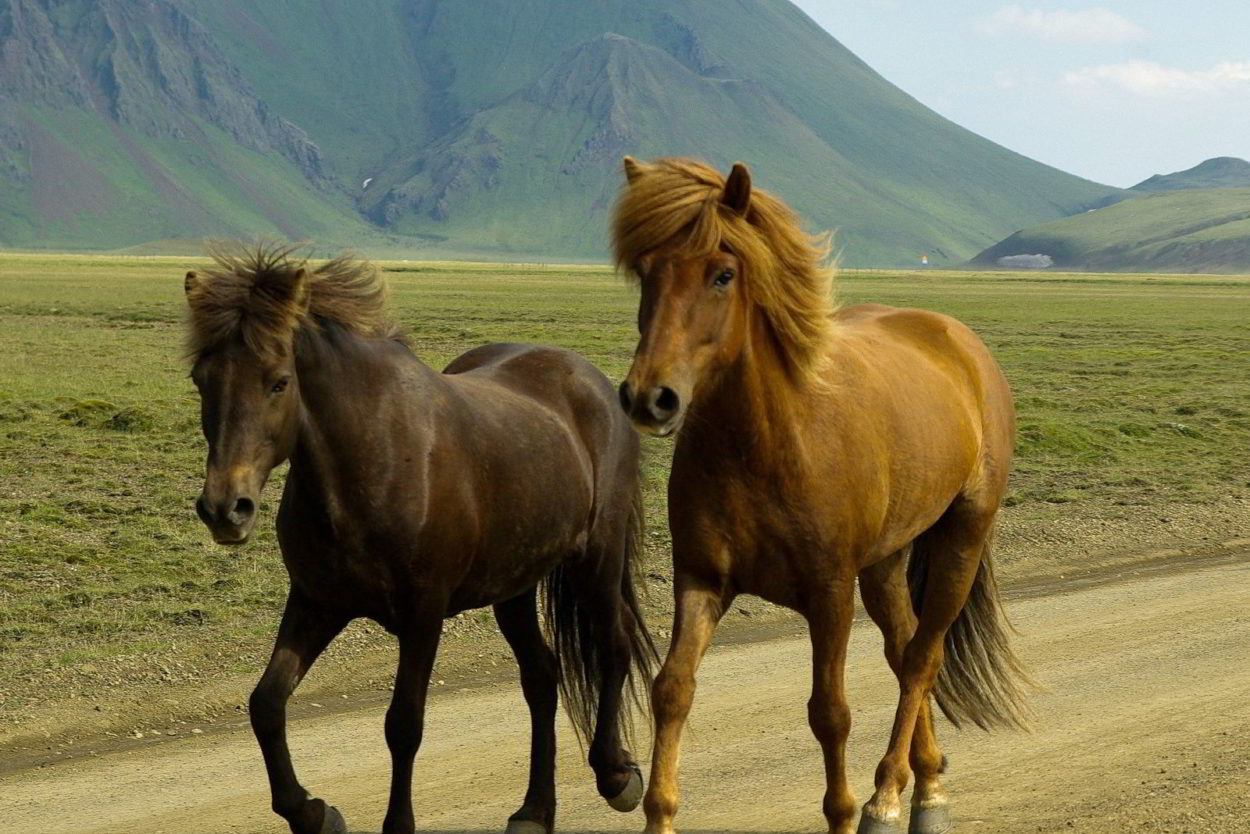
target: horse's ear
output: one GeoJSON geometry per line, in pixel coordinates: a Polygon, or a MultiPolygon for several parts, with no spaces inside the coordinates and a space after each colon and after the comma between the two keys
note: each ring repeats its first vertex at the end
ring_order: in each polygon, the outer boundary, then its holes
{"type": "Polygon", "coordinates": [[[751,184],[749,172],[744,163],[734,163],[732,170],[725,184],[722,202],[728,207],[740,215],[745,215],[750,202],[751,190],[751,184]]]}
{"type": "Polygon", "coordinates": [[[294,274],[291,280],[291,298],[299,315],[307,313],[310,307],[311,295],[311,290],[308,272],[306,268],[300,267],[294,274]]]}
{"type": "Polygon", "coordinates": [[[193,271],[189,271],[185,274],[184,281],[184,288],[185,292],[188,296],[195,290],[198,285],[198,281],[197,274],[193,271]]]}
{"type": "Polygon", "coordinates": [[[632,184],[642,175],[643,171],[642,165],[631,156],[625,155],[622,160],[624,172],[627,182],[632,184]]]}

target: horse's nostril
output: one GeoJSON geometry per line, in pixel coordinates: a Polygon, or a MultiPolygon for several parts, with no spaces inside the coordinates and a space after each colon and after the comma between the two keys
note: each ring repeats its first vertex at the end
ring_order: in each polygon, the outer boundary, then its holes
{"type": "Polygon", "coordinates": [[[618,390],[619,400],[623,410],[627,413],[631,412],[632,404],[632,398],[628,382],[622,382],[618,390]]]}
{"type": "Polygon", "coordinates": [[[235,501],[234,506],[229,516],[231,521],[236,524],[240,524],[250,518],[255,513],[255,506],[253,500],[246,498],[240,498],[235,501]]]}
{"type": "Polygon", "coordinates": [[[195,509],[198,516],[203,523],[208,524],[211,522],[212,518],[205,500],[202,495],[195,501],[195,509]]]}
{"type": "Polygon", "coordinates": [[[668,387],[662,387],[656,397],[655,402],[656,410],[666,415],[670,415],[674,413],[678,410],[679,402],[679,398],[676,392],[672,389],[668,387]]]}

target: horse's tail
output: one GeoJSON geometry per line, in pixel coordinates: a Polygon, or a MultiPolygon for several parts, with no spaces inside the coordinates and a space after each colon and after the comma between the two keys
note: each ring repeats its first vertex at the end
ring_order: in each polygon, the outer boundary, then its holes
{"type": "MultiPolygon", "coordinates": [[[[997,727],[1026,728],[1030,713],[1025,698],[1025,688],[1035,686],[1010,647],[1008,634],[1011,628],[1002,609],[992,564],[990,544],[987,539],[973,585],[960,613],[946,634],[943,661],[933,691],[938,707],[957,728],[966,720],[985,730],[997,727]]],[[[915,611],[920,613],[932,559],[941,555],[935,552],[934,543],[922,536],[914,542],[906,573],[915,611]]]]}
{"type": "MultiPolygon", "coordinates": [[[[600,565],[565,565],[556,568],[545,582],[545,609],[547,626],[557,657],[560,687],[566,710],[581,741],[587,744],[593,735],[606,660],[596,639],[594,618],[603,616],[602,612],[587,610],[577,583],[596,573],[600,565]]],[[[609,626],[623,630],[628,648],[626,681],[631,701],[640,708],[644,706],[658,654],[644,621],[635,590],[635,581],[642,581],[641,571],[644,522],[640,476],[635,478],[624,547],[617,621],[609,626]]],[[[623,709],[622,731],[628,737],[633,730],[628,710],[623,709]]]]}
{"type": "MultiPolygon", "coordinates": [[[[635,586],[647,587],[644,566],[645,519],[640,468],[634,485],[621,581],[621,595],[624,605],[625,629],[629,640],[630,654],[627,682],[632,703],[644,713],[648,710],[651,685],[659,658],[659,654],[646,624],[639,602],[635,586]]],[[[628,736],[632,730],[632,725],[626,720],[624,728],[628,736]]]]}

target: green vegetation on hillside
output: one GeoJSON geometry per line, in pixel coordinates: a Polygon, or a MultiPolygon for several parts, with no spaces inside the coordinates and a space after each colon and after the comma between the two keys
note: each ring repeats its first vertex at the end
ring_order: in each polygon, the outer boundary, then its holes
{"type": "Polygon", "coordinates": [[[1132,191],[1155,192],[1190,189],[1223,188],[1250,188],[1250,162],[1232,157],[1218,157],[1209,159],[1190,169],[1165,175],[1155,175],[1132,187],[1132,191]]]}
{"type": "Polygon", "coordinates": [[[791,202],[815,230],[835,229],[846,265],[904,265],[927,253],[933,263],[955,263],[1017,228],[1082,210],[1119,193],[1026,159],[952,124],[890,85],[786,0],[738,3],[667,0],[644,4],[602,0],[367,0],[341,7],[314,0],[221,1],[157,0],[139,7],[124,0],[0,0],[0,50],[13,70],[0,79],[0,247],[121,248],[161,239],[271,234],[381,252],[406,250],[437,258],[477,253],[505,259],[601,259],[622,156],[693,155],[725,168],[736,159],[750,163],[759,183],[791,202]]]}
{"type": "Polygon", "coordinates": [[[35,165],[52,169],[54,175],[36,178],[10,194],[10,210],[20,220],[0,230],[0,242],[14,248],[92,249],[121,247],[191,234],[209,237],[276,237],[284,239],[316,238],[341,245],[382,242],[385,236],[354,215],[349,205],[307,188],[294,164],[284,158],[243,147],[217,127],[192,116],[183,125],[184,132],[197,136],[194,143],[170,137],[152,137],[128,127],[111,126],[83,110],[31,107],[22,111],[36,145],[31,155],[35,165]]]}
{"type": "Polygon", "coordinates": [[[978,255],[971,263],[993,267],[1001,257],[1022,254],[1043,254],[1052,257],[1057,268],[1098,271],[1250,273],[1250,188],[1232,189],[1194,189],[1162,192],[1119,202],[1111,206],[1020,231],[978,255]]]}

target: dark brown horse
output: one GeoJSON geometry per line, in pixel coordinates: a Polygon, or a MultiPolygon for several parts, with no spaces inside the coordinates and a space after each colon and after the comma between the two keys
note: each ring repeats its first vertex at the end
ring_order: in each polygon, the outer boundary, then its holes
{"type": "Polygon", "coordinates": [[[815,668],[808,722],[823,749],[827,782],[823,810],[833,834],[852,832],[856,808],[846,778],[844,753],[850,718],[842,677],[857,577],[865,607],[885,635],[887,660],[899,678],[901,695],[887,752],[876,773],[876,791],[863,810],[859,832],[890,832],[902,818],[900,795],[914,770],[911,834],[937,834],[951,826],[938,776],[944,765],[929,711],[930,691],[953,722],[965,719],[982,726],[1016,723],[1021,711],[1017,664],[1008,648],[991,567],[988,540],[1007,480],[1014,430],[1012,398],[1002,373],[981,341],[960,322],[936,313],[871,305],[834,310],[826,242],[803,235],[793,214],[775,198],[752,190],[747,169],[737,164],[727,179],[700,163],[673,159],[644,164],[625,159],[626,183],[615,218],[615,260],[641,283],[639,348],[619,396],[639,429],[661,436],[679,432],[668,490],[677,605],[671,648],[654,686],[655,740],[651,781],[644,804],[649,834],[671,833],[676,812],[678,740],[694,694],[694,674],[718,621],[738,593],[751,593],[800,612],[809,622],[815,668]]]}
{"type": "Polygon", "coordinates": [[[296,834],[341,834],[347,829],[338,811],[308,794],[296,779],[285,737],[285,702],[321,651],[353,617],[370,617],[399,637],[399,665],[384,731],[394,764],[384,834],[414,832],[411,786],[429,680],[444,617],[489,604],[517,659],[533,732],[528,792],[506,829],[512,834],[550,834],[554,821],[554,723],[559,685],[575,727],[586,740],[599,791],[617,810],[631,810],[641,798],[641,774],[620,741],[625,681],[648,677],[653,648],[638,609],[632,584],[641,522],[638,440],[607,379],[584,359],[562,349],[511,344],[482,346],[455,359],[442,375],[430,370],[404,345],[383,309],[384,289],[375,269],[344,257],[309,270],[285,248],[219,252],[216,269],[186,276],[194,381],[201,396],[203,432],[208,442],[207,478],[196,509],[218,543],[243,544],[256,519],[261,490],[274,466],[291,461],[277,517],[278,538],[291,585],[271,660],[250,700],[250,717],[268,769],[274,809],[296,834]],[[549,649],[537,618],[536,587],[545,586],[547,623],[556,646],[549,649]]]}

